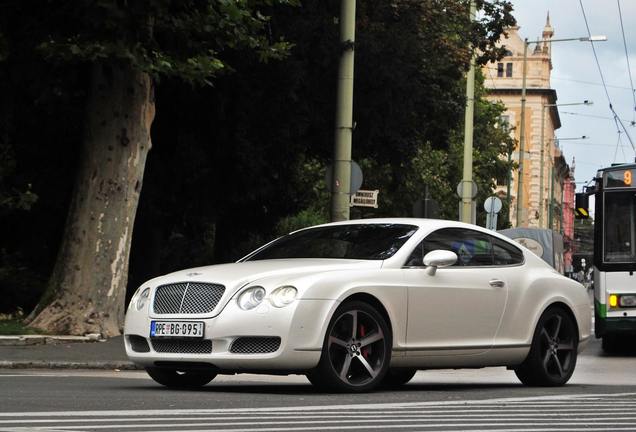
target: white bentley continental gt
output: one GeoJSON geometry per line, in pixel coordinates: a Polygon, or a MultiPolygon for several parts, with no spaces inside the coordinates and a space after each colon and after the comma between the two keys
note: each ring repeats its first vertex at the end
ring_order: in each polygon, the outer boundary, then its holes
{"type": "Polygon", "coordinates": [[[251,373],[282,374],[305,374],[314,385],[330,391],[364,392],[380,386],[396,386],[408,382],[418,370],[438,368],[477,368],[503,365],[513,370],[524,385],[555,386],[566,384],[575,369],[577,358],[591,334],[590,302],[584,286],[561,275],[533,253],[500,234],[472,225],[442,220],[416,219],[370,219],[321,225],[300,230],[274,240],[235,263],[188,269],[152,279],[139,287],[128,307],[125,325],[125,349],[131,361],[144,368],[155,381],[168,387],[195,387],[207,384],[218,374],[251,373]]]}

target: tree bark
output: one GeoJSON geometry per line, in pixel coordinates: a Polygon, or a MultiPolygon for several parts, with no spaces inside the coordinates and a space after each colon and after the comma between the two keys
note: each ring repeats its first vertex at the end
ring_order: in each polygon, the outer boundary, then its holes
{"type": "Polygon", "coordinates": [[[97,64],[93,66],[91,91],[88,101],[84,143],[74,192],[58,257],[45,294],[27,321],[30,325],[52,333],[77,335],[96,333],[108,337],[120,334],[123,322],[129,257],[133,226],[141,189],[146,158],[151,146],[150,131],[155,112],[153,83],[150,75],[132,69],[128,64],[97,64]]]}

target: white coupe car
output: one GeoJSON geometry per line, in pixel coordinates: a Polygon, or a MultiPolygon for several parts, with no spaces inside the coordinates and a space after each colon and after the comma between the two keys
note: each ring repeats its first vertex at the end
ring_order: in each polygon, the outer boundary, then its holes
{"type": "Polygon", "coordinates": [[[328,224],[300,230],[272,241],[237,262],[184,270],[153,279],[139,287],[128,307],[125,325],[125,349],[130,360],[144,368],[156,382],[171,387],[194,387],[208,384],[217,374],[240,373],[305,374],[314,385],[333,391],[363,392],[381,386],[393,386],[407,383],[419,369],[507,366],[527,385],[552,386],[565,385],[574,371],[578,354],[591,335],[590,303],[584,286],[563,276],[527,249],[492,231],[459,222],[421,219],[371,219],[328,224]]]}

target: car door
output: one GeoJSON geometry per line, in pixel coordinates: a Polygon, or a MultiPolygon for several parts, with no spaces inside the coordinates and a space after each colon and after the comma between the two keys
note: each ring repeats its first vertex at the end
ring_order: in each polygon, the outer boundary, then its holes
{"type": "Polygon", "coordinates": [[[447,355],[454,352],[461,354],[475,354],[486,351],[492,347],[506,303],[508,288],[494,264],[492,245],[488,235],[474,230],[459,228],[448,228],[438,230],[428,235],[414,251],[404,268],[403,273],[408,291],[407,350],[410,356],[427,355],[447,355]],[[429,275],[422,262],[423,257],[431,250],[453,250],[458,256],[458,261],[452,266],[438,269],[434,275],[429,275]]]}

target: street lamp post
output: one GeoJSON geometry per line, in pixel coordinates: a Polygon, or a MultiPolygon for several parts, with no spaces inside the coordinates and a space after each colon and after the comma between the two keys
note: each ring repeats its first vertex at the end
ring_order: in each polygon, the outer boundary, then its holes
{"type": "Polygon", "coordinates": [[[540,172],[539,205],[539,227],[543,229],[544,217],[544,213],[543,209],[544,203],[544,176],[545,146],[544,142],[545,134],[545,109],[548,107],[567,106],[584,105],[588,106],[593,105],[593,101],[585,100],[585,101],[578,103],[550,104],[542,104],[540,144],[541,149],[540,154],[540,172]]]}
{"type": "Polygon", "coordinates": [[[527,62],[527,49],[530,44],[541,43],[547,43],[573,41],[588,41],[593,42],[606,41],[607,37],[602,34],[597,36],[557,39],[550,39],[530,41],[525,37],[524,42],[522,77],[521,102],[520,117],[519,159],[517,196],[516,223],[518,227],[522,226],[525,221],[523,217],[523,179],[524,169],[523,163],[525,148],[525,114],[526,92],[527,62]]]}

